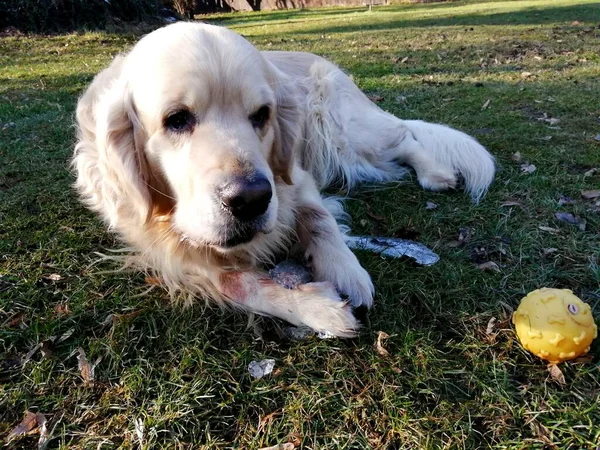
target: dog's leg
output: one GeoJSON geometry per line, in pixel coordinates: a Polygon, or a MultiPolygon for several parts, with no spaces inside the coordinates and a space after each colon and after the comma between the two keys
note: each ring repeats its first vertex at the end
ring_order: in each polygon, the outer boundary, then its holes
{"type": "Polygon", "coordinates": [[[240,271],[222,273],[219,280],[219,291],[236,306],[249,312],[281,318],[294,325],[299,326],[305,325],[318,332],[328,332],[340,337],[350,337],[355,336],[360,324],[355,318],[350,307],[346,302],[342,301],[333,284],[326,282],[317,282],[301,285],[294,289],[288,289],[276,283],[265,272],[240,271]]]}
{"type": "Polygon", "coordinates": [[[313,179],[305,172],[299,187],[299,196],[297,206],[297,231],[300,243],[305,251],[305,258],[312,269],[315,280],[320,281],[327,281],[333,283],[341,293],[347,295],[353,306],[363,306],[370,307],[373,302],[374,289],[370,276],[360,264],[353,252],[347,247],[342,234],[335,219],[325,206],[313,179]]]}

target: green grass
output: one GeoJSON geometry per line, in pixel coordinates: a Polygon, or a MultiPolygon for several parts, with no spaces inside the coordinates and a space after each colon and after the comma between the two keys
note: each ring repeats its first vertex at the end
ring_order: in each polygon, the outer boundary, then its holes
{"type": "MultiPolygon", "coordinates": [[[[119,246],[93,215],[80,206],[70,187],[72,180],[67,168],[74,141],[73,112],[78,94],[114,54],[131,46],[140,33],[1,37],[0,46],[0,442],[21,420],[26,410],[44,412],[54,433],[48,448],[93,449],[138,448],[134,422],[140,418],[145,428],[144,448],[258,448],[292,440],[307,449],[355,449],[528,448],[595,449],[600,443],[600,367],[597,361],[562,365],[568,385],[562,386],[551,380],[544,363],[520,349],[508,319],[525,292],[544,286],[571,288],[600,315],[600,207],[581,198],[580,190],[599,189],[600,173],[584,176],[591,168],[600,168],[600,77],[600,2],[580,0],[524,0],[383,6],[368,14],[363,8],[311,10],[213,16],[212,20],[242,33],[261,49],[303,50],[329,57],[350,73],[361,88],[383,98],[378,105],[399,116],[446,123],[477,136],[497,157],[500,172],[487,198],[476,207],[461,192],[438,194],[421,191],[413,179],[386,188],[356,192],[348,202],[355,232],[414,237],[439,251],[441,262],[428,268],[365,254],[358,255],[374,278],[378,294],[367,324],[357,339],[291,342],[277,337],[275,322],[261,318],[264,337],[259,340],[243,315],[198,306],[187,310],[171,307],[165,294],[157,290],[144,296],[144,276],[99,272],[112,266],[92,266],[97,253],[119,246]],[[76,348],[83,347],[91,361],[101,356],[93,386],[85,386],[77,368],[76,348]],[[276,372],[263,380],[251,380],[246,368],[250,360],[275,358],[276,372]],[[38,351],[26,363],[23,358],[37,344],[72,330],[74,334],[53,346],[51,356],[38,351]],[[553,218],[558,211],[571,212],[587,221],[585,232],[553,218]],[[374,347],[378,330],[387,331],[390,357],[381,357],[374,347]],[[517,151],[538,170],[525,176],[511,157],[517,151]],[[501,272],[482,272],[475,265],[490,259],[500,265],[501,272]],[[452,244],[462,228],[471,230],[469,241],[459,248],[452,244]],[[489,319],[496,318],[495,337],[485,334],[489,319]],[[560,196],[570,196],[576,203],[559,206],[560,196]],[[540,120],[544,115],[561,120],[556,126],[540,120]],[[436,210],[425,209],[427,200],[439,204],[436,210]],[[521,206],[503,207],[505,201],[518,201],[521,206]],[[556,233],[544,232],[539,226],[558,228],[556,233]],[[59,282],[46,278],[59,273],[59,282]]],[[[35,448],[36,435],[13,441],[10,448],[35,448]]],[[[598,341],[591,352],[600,353],[598,341]]]]}

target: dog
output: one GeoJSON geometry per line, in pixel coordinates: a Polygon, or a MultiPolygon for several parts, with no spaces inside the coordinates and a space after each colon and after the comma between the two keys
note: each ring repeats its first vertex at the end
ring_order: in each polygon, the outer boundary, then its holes
{"type": "Polygon", "coordinates": [[[252,313],[280,318],[290,323],[342,337],[354,337],[360,325],[351,308],[372,306],[374,289],[371,278],[345,243],[344,229],[337,221],[343,213],[339,202],[321,196],[321,190],[333,185],[349,189],[359,184],[399,180],[411,166],[422,188],[437,191],[456,188],[459,178],[474,201],[479,201],[492,183],[495,172],[494,157],[472,137],[448,127],[414,120],[401,120],[373,104],[340,68],[316,55],[298,52],[261,52],[241,36],[225,28],[202,23],[182,22],[166,26],[143,37],[128,54],[116,57],[108,68],[99,73],[79,100],[76,113],[78,137],[72,162],[79,196],[132,250],[128,262],[157,277],[170,292],[208,299],[252,313]],[[299,248],[316,281],[289,290],[273,281],[264,267],[294,245],[299,248]]]}

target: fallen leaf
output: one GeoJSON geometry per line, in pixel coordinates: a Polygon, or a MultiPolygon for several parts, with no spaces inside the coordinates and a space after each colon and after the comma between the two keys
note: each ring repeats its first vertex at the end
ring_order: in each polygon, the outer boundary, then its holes
{"type": "Polygon", "coordinates": [[[253,378],[258,379],[262,378],[270,374],[273,370],[275,366],[275,359],[265,359],[260,361],[252,361],[248,366],[248,370],[253,378]]]}
{"type": "Polygon", "coordinates": [[[98,358],[93,364],[88,361],[84,350],[81,347],[77,349],[79,353],[77,357],[78,361],[78,367],[81,375],[87,387],[93,384],[95,377],[95,368],[102,358],[98,358]]]}
{"type": "Polygon", "coordinates": [[[377,95],[370,95],[366,96],[373,102],[375,102],[375,103],[383,101],[385,99],[381,96],[377,95]]]}
{"type": "Polygon", "coordinates": [[[543,248],[542,251],[544,256],[548,256],[549,255],[557,252],[559,250],[556,248],[543,248]]]}
{"type": "Polygon", "coordinates": [[[532,73],[530,72],[522,72],[521,75],[523,78],[528,78],[532,76],[532,73]]]}
{"type": "Polygon", "coordinates": [[[66,340],[74,333],[75,329],[73,328],[68,330],[60,336],[56,342],[56,344],[60,343],[66,340]]]}
{"type": "Polygon", "coordinates": [[[536,169],[536,166],[532,164],[522,164],[520,167],[521,173],[525,174],[529,174],[533,173],[536,169]]]}
{"type": "Polygon", "coordinates": [[[483,271],[491,271],[500,272],[501,270],[497,263],[496,263],[492,261],[490,261],[480,264],[477,265],[477,268],[483,271]]]}
{"type": "Polygon", "coordinates": [[[60,316],[65,316],[70,314],[70,310],[68,304],[66,303],[60,303],[56,305],[54,309],[56,313],[60,316]]]}
{"type": "Polygon", "coordinates": [[[576,201],[573,199],[567,196],[561,196],[558,202],[559,207],[560,206],[567,205],[572,205],[576,204],[576,201]]]}
{"type": "Polygon", "coordinates": [[[489,321],[487,325],[486,331],[486,335],[490,336],[491,335],[493,334],[495,328],[495,324],[497,320],[495,317],[492,317],[489,321]]]}
{"type": "Polygon", "coordinates": [[[280,444],[273,446],[262,448],[258,450],[293,450],[296,446],[292,443],[283,443],[285,444],[280,444]]]}
{"type": "Polygon", "coordinates": [[[388,334],[382,331],[378,331],[378,334],[376,342],[376,350],[380,356],[389,356],[389,352],[385,349],[383,345],[383,341],[389,338],[388,334]]]}
{"type": "Polygon", "coordinates": [[[559,367],[555,364],[549,364],[547,368],[553,381],[554,381],[562,385],[566,385],[566,381],[564,375],[559,367]]]}
{"type": "Polygon", "coordinates": [[[555,212],[555,217],[560,221],[574,225],[578,227],[581,231],[585,231],[586,227],[586,222],[582,219],[569,213],[563,212],[555,212]]]}
{"type": "Polygon", "coordinates": [[[600,190],[590,190],[586,191],[581,191],[581,195],[583,198],[588,200],[593,199],[600,197],[600,190]]]}
{"type": "Polygon", "coordinates": [[[588,364],[592,362],[594,358],[594,356],[593,355],[588,353],[588,354],[581,356],[571,361],[572,364],[588,364]]]}
{"type": "Polygon", "coordinates": [[[592,176],[598,172],[600,171],[600,169],[596,168],[592,168],[584,173],[584,177],[587,177],[592,176]]]}
{"type": "Polygon", "coordinates": [[[519,202],[515,201],[505,201],[505,202],[501,204],[501,208],[502,207],[521,206],[519,202]]]}
{"type": "Polygon", "coordinates": [[[548,232],[551,233],[556,234],[560,232],[560,230],[555,228],[544,226],[539,226],[538,228],[542,231],[548,232]]]}
{"type": "Polygon", "coordinates": [[[7,322],[6,321],[6,325],[9,329],[14,327],[19,326],[24,323],[25,314],[22,312],[20,312],[16,314],[7,322]]]}
{"type": "Polygon", "coordinates": [[[51,274],[43,277],[44,279],[56,282],[61,280],[64,278],[60,275],[55,273],[56,274],[51,274]]]}
{"type": "Polygon", "coordinates": [[[488,98],[484,104],[483,104],[481,109],[484,110],[488,108],[490,104],[491,100],[489,99],[488,98]]]}
{"type": "Polygon", "coordinates": [[[519,163],[522,161],[522,156],[520,152],[517,152],[512,155],[511,159],[516,162],[519,163]]]}
{"type": "Polygon", "coordinates": [[[438,205],[437,204],[433,202],[427,201],[426,204],[426,209],[428,210],[432,210],[437,209],[438,205]]]}
{"type": "Polygon", "coordinates": [[[13,429],[10,433],[7,438],[7,442],[10,443],[14,438],[25,435],[34,433],[41,430],[36,430],[42,427],[45,429],[46,418],[43,414],[26,411],[25,417],[18,426],[13,429]]]}

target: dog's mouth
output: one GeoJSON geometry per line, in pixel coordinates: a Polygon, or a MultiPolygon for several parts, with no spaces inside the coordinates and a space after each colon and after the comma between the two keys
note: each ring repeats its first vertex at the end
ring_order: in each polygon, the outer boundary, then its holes
{"type": "Polygon", "coordinates": [[[251,226],[243,226],[232,230],[220,240],[216,241],[209,241],[200,239],[186,235],[182,235],[181,241],[194,248],[205,247],[211,247],[219,251],[228,251],[253,241],[258,235],[268,234],[271,230],[264,230],[264,229],[251,226]]]}

